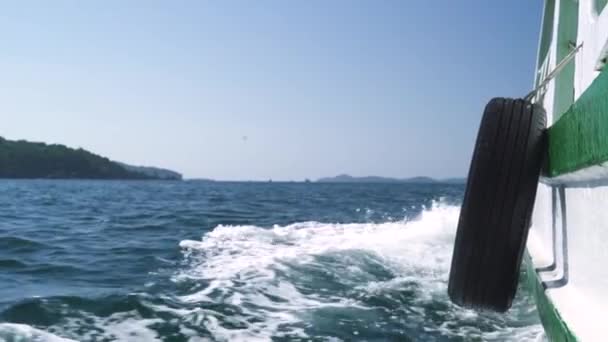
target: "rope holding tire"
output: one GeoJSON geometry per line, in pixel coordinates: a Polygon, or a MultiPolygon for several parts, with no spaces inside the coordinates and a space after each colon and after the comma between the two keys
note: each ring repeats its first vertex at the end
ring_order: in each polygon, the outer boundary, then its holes
{"type": "Polygon", "coordinates": [[[471,163],[457,230],[448,286],[448,294],[454,303],[466,307],[504,312],[510,308],[517,286],[522,257],[524,252],[544,154],[546,149],[545,135],[546,115],[542,107],[524,99],[493,98],[486,106],[480,126],[471,163]]]}

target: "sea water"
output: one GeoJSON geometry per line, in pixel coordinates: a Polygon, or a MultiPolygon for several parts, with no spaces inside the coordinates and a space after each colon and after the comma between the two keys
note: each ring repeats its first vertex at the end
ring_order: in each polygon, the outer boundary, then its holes
{"type": "Polygon", "coordinates": [[[451,305],[446,293],[454,237],[464,186],[449,184],[359,184],[208,182],[4,180],[0,182],[0,341],[459,341],[534,341],[542,332],[531,294],[521,285],[512,309],[507,314],[481,313],[451,305]]]}

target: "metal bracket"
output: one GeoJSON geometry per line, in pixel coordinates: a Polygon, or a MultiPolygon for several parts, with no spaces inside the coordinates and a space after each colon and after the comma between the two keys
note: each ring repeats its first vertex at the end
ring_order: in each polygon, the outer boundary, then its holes
{"type": "Polygon", "coordinates": [[[536,273],[549,272],[553,272],[557,267],[557,250],[561,247],[562,253],[562,264],[561,262],[562,275],[559,279],[543,281],[542,284],[545,289],[549,289],[563,287],[568,283],[569,279],[568,249],[567,234],[567,220],[566,205],[565,186],[559,186],[552,189],[552,207],[553,211],[552,216],[553,238],[553,263],[546,267],[536,269],[536,273]],[[562,242],[561,246],[557,245],[557,234],[555,213],[557,208],[557,200],[559,197],[561,220],[561,236],[562,242]]]}

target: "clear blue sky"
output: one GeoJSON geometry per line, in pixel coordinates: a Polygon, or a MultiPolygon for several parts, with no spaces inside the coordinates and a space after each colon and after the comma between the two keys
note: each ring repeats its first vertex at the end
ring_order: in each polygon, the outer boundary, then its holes
{"type": "Polygon", "coordinates": [[[542,9],[542,0],[486,1],[332,1],[17,1],[0,3],[0,135],[10,139],[24,139],[82,147],[113,159],[139,165],[154,165],[174,169],[191,178],[299,180],[343,173],[403,177],[422,175],[441,177],[466,175],[478,123],[485,103],[493,96],[522,96],[531,88],[542,9]]]}

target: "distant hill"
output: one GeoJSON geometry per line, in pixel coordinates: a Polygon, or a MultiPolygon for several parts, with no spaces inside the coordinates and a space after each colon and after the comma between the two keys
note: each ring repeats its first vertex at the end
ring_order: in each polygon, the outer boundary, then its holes
{"type": "Polygon", "coordinates": [[[183,176],[179,173],[171,170],[161,168],[153,167],[137,166],[129,165],[124,163],[116,162],[120,165],[127,170],[133,172],[145,175],[150,178],[156,179],[171,180],[181,180],[183,176]]]}
{"type": "Polygon", "coordinates": [[[375,176],[354,177],[346,174],[342,174],[334,177],[327,177],[318,179],[317,182],[326,183],[416,183],[420,184],[439,183],[445,183],[458,184],[463,183],[467,180],[463,178],[453,178],[442,180],[432,179],[434,178],[419,176],[421,177],[401,178],[395,178],[375,176]]]}
{"type": "Polygon", "coordinates": [[[0,178],[42,178],[65,179],[181,179],[181,175],[172,171],[153,168],[146,168],[134,167],[124,164],[118,163],[80,148],[74,149],[58,144],[48,144],[37,142],[30,142],[22,140],[17,141],[7,140],[0,136],[0,178]]]}

